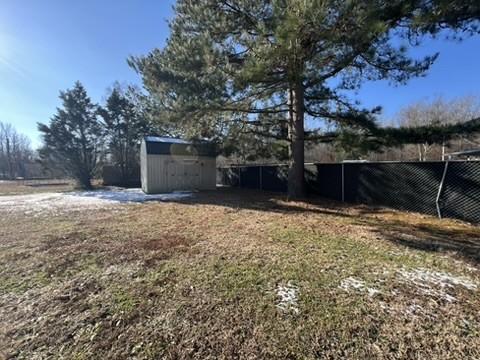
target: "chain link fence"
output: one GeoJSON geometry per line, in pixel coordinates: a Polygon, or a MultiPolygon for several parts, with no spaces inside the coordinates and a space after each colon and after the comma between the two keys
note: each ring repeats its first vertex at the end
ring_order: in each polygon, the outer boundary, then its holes
{"type": "MultiPolygon", "coordinates": [[[[342,163],[328,164],[318,163],[305,165],[305,179],[308,193],[340,201],[384,206],[397,209],[465,220],[471,222],[480,223],[480,161],[438,161],[436,162],[414,162],[342,163]]],[[[256,165],[219,168],[218,177],[220,183],[229,186],[283,192],[287,192],[287,165],[256,165]]]]}

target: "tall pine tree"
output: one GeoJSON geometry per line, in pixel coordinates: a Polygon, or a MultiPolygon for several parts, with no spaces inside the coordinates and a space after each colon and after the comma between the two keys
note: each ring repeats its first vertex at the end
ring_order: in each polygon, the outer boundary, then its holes
{"type": "Polygon", "coordinates": [[[144,85],[158,101],[164,115],[182,127],[193,127],[200,133],[209,133],[204,129],[218,129],[224,133],[229,124],[242,124],[252,129],[261,128],[264,135],[269,135],[265,129],[283,127],[288,129],[286,139],[289,144],[289,195],[294,198],[304,196],[304,141],[309,139],[311,134],[305,131],[305,119],[323,120],[371,137],[399,138],[410,133],[380,132],[374,116],[378,109],[365,110],[345,96],[345,91],[358,89],[365,80],[387,79],[395,83],[403,83],[411,78],[423,75],[436,59],[437,53],[417,60],[409,56],[408,47],[419,43],[426,34],[436,34],[446,27],[467,34],[476,33],[480,9],[478,0],[359,0],[353,1],[333,0],[179,0],[175,8],[176,15],[171,24],[171,35],[164,50],[157,49],[144,57],[130,59],[130,63],[143,77],[144,85]]]}
{"type": "Polygon", "coordinates": [[[147,120],[142,111],[140,101],[137,101],[138,97],[138,92],[132,87],[128,87],[126,91],[121,88],[118,84],[115,84],[107,98],[106,104],[98,110],[102,118],[108,147],[108,151],[114,164],[120,168],[123,183],[127,186],[132,173],[139,162],[139,147],[142,136],[146,135],[152,130],[147,120]]]}
{"type": "Polygon", "coordinates": [[[62,102],[62,108],[57,108],[57,113],[53,116],[48,124],[38,123],[38,130],[41,132],[44,144],[40,151],[41,157],[50,164],[54,164],[66,174],[77,180],[78,185],[85,189],[92,189],[91,181],[100,162],[103,149],[102,128],[97,118],[97,105],[90,100],[84,87],[80,82],[76,82],[72,89],[60,92],[60,98],[62,102]]]}

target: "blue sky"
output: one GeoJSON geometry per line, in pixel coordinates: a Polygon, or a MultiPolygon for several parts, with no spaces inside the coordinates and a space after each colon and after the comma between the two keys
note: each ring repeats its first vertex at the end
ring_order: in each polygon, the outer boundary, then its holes
{"type": "MultiPolygon", "coordinates": [[[[93,100],[98,102],[103,99],[106,89],[115,81],[130,83],[139,83],[139,77],[126,64],[127,56],[145,54],[153,48],[163,46],[168,35],[167,19],[172,17],[172,0],[88,0],[76,1],[54,0],[1,0],[0,5],[0,121],[12,123],[19,131],[29,136],[36,147],[40,142],[36,127],[37,122],[47,122],[59,104],[58,91],[71,87],[77,79],[84,84],[93,100]]],[[[383,105],[385,118],[391,118],[402,107],[414,101],[440,96],[449,98],[466,95],[480,96],[480,68],[477,63],[480,56],[480,36],[466,40],[461,44],[440,40],[428,41],[414,54],[427,54],[439,51],[441,55],[426,77],[412,80],[406,86],[394,87],[385,82],[374,82],[365,84],[356,96],[367,107],[383,105]]]]}
{"type": "Polygon", "coordinates": [[[168,33],[166,19],[172,15],[172,1],[104,0],[83,0],[79,1],[51,0],[0,0],[0,121],[12,123],[17,129],[30,137],[34,145],[38,145],[40,140],[36,128],[36,122],[47,122],[60,104],[58,97],[59,91],[71,87],[76,80],[81,81],[94,101],[101,101],[108,87],[115,81],[126,82],[139,82],[139,77],[126,63],[127,56],[144,54],[153,48],[163,46],[168,33]]]}

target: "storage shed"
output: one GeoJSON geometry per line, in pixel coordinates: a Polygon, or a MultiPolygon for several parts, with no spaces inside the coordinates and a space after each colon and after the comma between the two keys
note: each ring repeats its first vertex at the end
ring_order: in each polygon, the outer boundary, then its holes
{"type": "Polygon", "coordinates": [[[141,176],[142,190],[147,194],[167,192],[178,190],[210,190],[216,188],[216,156],[215,147],[212,143],[206,142],[192,142],[181,139],[151,136],[148,136],[143,139],[141,146],[141,176]]]}

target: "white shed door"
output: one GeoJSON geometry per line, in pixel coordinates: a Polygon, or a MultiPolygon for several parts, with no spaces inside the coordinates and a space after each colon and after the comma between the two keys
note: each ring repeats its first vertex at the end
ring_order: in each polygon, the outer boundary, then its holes
{"type": "Polygon", "coordinates": [[[199,188],[201,184],[200,165],[199,161],[195,160],[179,160],[177,161],[169,161],[167,165],[167,184],[169,190],[187,190],[199,188]]]}
{"type": "Polygon", "coordinates": [[[178,162],[176,161],[169,161],[167,162],[166,173],[167,188],[169,191],[174,190],[178,190],[183,189],[183,184],[180,183],[182,179],[182,177],[180,176],[182,172],[178,162]]]}
{"type": "Polygon", "coordinates": [[[199,161],[195,160],[184,160],[184,177],[185,185],[187,189],[195,189],[199,188],[201,184],[200,177],[200,165],[199,161]]]}

